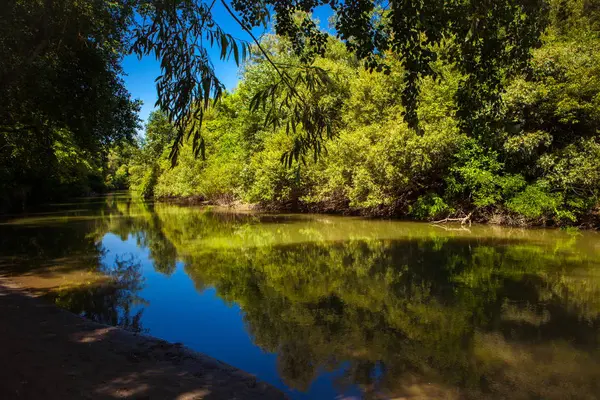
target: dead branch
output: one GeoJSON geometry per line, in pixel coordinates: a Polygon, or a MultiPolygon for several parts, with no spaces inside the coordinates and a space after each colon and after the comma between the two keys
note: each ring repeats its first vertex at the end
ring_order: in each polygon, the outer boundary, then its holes
{"type": "Polygon", "coordinates": [[[453,228],[439,224],[432,224],[434,227],[442,229],[445,231],[462,231],[470,233],[472,232],[470,229],[463,225],[462,225],[458,228],[453,228]]]}
{"type": "Polygon", "coordinates": [[[432,224],[442,224],[452,222],[460,222],[462,226],[468,223],[470,227],[471,225],[471,217],[473,213],[473,212],[468,213],[465,217],[459,218],[452,218],[448,217],[444,219],[437,221],[433,221],[432,224]]]}

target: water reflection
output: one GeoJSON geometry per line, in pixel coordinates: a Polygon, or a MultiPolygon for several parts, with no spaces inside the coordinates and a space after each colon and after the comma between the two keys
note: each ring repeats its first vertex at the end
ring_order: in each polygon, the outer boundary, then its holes
{"type": "Polygon", "coordinates": [[[24,217],[0,223],[0,275],[19,277],[21,282],[49,298],[60,306],[94,321],[104,324],[118,326],[134,332],[145,332],[141,322],[144,308],[148,303],[138,295],[144,286],[144,278],[140,263],[134,255],[104,260],[109,250],[102,245],[101,239],[111,228],[112,214],[115,198],[111,197],[100,202],[88,199],[69,205],[72,209],[63,214],[56,211],[40,211],[24,217]]]}
{"type": "MultiPolygon", "coordinates": [[[[58,304],[102,322],[142,331],[144,306],[152,308],[140,296],[146,274],[135,257],[106,266],[100,239],[110,232],[124,240],[135,240],[140,251],[147,252],[155,271],[171,276],[179,263],[200,293],[214,286],[219,297],[242,308],[247,333],[262,350],[277,354],[277,373],[289,388],[309,392],[312,399],[325,396],[310,386],[327,371],[337,371],[333,384],[339,393],[348,393],[358,388],[364,398],[492,398],[529,399],[597,398],[600,390],[600,251],[596,234],[571,235],[556,231],[474,227],[469,231],[440,230],[429,225],[320,216],[263,216],[139,202],[124,196],[113,196],[93,210],[94,219],[56,222],[51,216],[42,228],[38,217],[29,228],[26,220],[1,226],[2,232],[12,230],[20,243],[28,240],[40,249],[52,244],[53,248],[34,257],[47,263],[74,254],[86,254],[115,284],[93,291],[66,291],[57,297],[58,304]],[[64,249],[57,249],[57,230],[63,231],[64,249]]],[[[20,259],[19,252],[3,234],[0,268],[8,266],[5,255],[20,259]]]]}
{"type": "Polygon", "coordinates": [[[560,255],[547,256],[538,249],[499,241],[493,244],[481,241],[476,244],[460,239],[443,241],[421,240],[356,240],[263,247],[201,254],[191,253],[185,256],[186,272],[197,282],[216,287],[222,297],[242,305],[249,331],[262,348],[277,353],[280,374],[289,386],[305,391],[320,372],[346,366],[340,385],[360,385],[366,393],[384,393],[390,396],[407,396],[405,378],[422,389],[437,385],[441,394],[450,388],[463,388],[462,397],[486,398],[488,384],[494,384],[497,395],[510,397],[517,384],[525,397],[566,398],[575,389],[588,393],[599,393],[597,357],[600,322],[596,291],[594,304],[589,304],[589,280],[565,280],[563,271],[588,265],[560,255]],[[530,374],[535,365],[518,363],[516,359],[523,351],[532,352],[530,358],[556,364],[535,382],[514,382],[513,378],[530,374]],[[557,345],[563,345],[571,364],[554,352],[557,345]],[[492,349],[499,340],[509,354],[495,354],[492,349]],[[561,393],[563,382],[578,382],[561,393]],[[587,351],[597,352],[589,358],[587,351]]]}
{"type": "Polygon", "coordinates": [[[93,285],[83,285],[75,287],[60,289],[54,294],[53,298],[57,305],[92,320],[103,324],[117,326],[133,332],[140,333],[145,331],[141,322],[145,305],[148,305],[147,301],[140,297],[139,293],[144,287],[144,279],[139,261],[138,263],[133,256],[128,259],[116,259],[113,265],[101,265],[101,272],[105,274],[107,279],[93,285]]]}

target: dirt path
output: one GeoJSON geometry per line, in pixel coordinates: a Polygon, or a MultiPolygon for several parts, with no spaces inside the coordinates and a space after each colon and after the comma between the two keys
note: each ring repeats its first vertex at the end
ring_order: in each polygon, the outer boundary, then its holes
{"type": "Polygon", "coordinates": [[[180,345],[145,336],[132,334],[117,328],[97,324],[36,298],[5,279],[0,280],[0,399],[107,399],[124,398],[147,399],[285,399],[282,393],[266,384],[259,382],[252,376],[209,357],[192,351],[180,345]]]}

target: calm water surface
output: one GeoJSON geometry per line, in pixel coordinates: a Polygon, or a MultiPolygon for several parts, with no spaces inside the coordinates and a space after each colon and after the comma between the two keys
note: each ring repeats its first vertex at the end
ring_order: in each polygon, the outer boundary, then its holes
{"type": "Polygon", "coordinates": [[[554,230],[527,230],[492,227],[437,227],[426,224],[327,216],[293,215],[262,215],[205,208],[146,203],[121,194],[50,206],[42,212],[12,217],[0,223],[0,271],[17,276],[61,278],[75,271],[98,271],[111,277],[110,284],[59,288],[54,299],[60,305],[95,320],[178,342],[252,373],[286,392],[292,399],[375,399],[400,398],[535,399],[600,398],[600,236],[595,232],[571,233],[554,230]]]}

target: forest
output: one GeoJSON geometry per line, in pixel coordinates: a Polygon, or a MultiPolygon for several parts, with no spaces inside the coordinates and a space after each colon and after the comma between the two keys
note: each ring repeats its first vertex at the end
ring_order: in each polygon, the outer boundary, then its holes
{"type": "MultiPolygon", "coordinates": [[[[5,124],[0,125],[0,210],[18,209],[40,200],[125,189],[147,198],[198,201],[216,204],[251,205],[263,210],[337,213],[430,220],[450,218],[512,225],[599,226],[600,206],[600,2],[593,0],[554,0],[547,2],[546,21],[537,41],[526,25],[521,33],[532,40],[524,45],[526,56],[516,56],[518,45],[502,44],[507,49],[500,61],[482,53],[471,60],[467,51],[454,55],[459,36],[444,35],[437,40],[421,40],[419,64],[427,73],[413,74],[415,68],[403,47],[390,45],[386,51],[366,56],[338,30],[338,37],[324,33],[308,39],[327,43],[307,56],[293,35],[272,34],[263,36],[259,43],[241,49],[249,54],[240,61],[241,79],[233,92],[204,91],[200,97],[206,102],[190,106],[201,114],[199,135],[196,121],[179,117],[176,100],[162,101],[139,134],[138,104],[127,92],[120,74],[121,38],[114,36],[124,29],[105,32],[107,24],[90,14],[91,25],[79,14],[80,25],[67,23],[67,13],[49,24],[50,31],[89,29],[106,46],[45,46],[45,59],[30,61],[28,41],[36,38],[23,28],[20,53],[6,40],[0,42],[0,53],[3,81],[1,106],[5,124]],[[295,95],[310,113],[294,108],[295,95]],[[85,81],[73,90],[64,81],[85,81]],[[290,95],[281,83],[293,82],[290,95]],[[487,79],[472,80],[483,72],[487,79]],[[324,123],[315,124],[306,115],[324,123]]],[[[240,1],[235,10],[247,10],[240,1]]],[[[512,22],[498,31],[509,30],[512,22]]],[[[138,42],[138,51],[146,51],[138,42]]]]}

